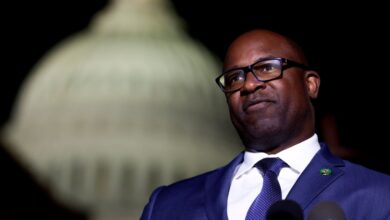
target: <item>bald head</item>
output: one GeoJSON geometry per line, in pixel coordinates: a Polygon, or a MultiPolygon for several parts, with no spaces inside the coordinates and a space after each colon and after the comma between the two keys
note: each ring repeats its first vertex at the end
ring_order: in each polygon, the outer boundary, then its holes
{"type": "MultiPolygon", "coordinates": [[[[260,29],[256,29],[245,33],[236,38],[229,47],[226,54],[224,62],[224,69],[229,68],[229,64],[234,60],[236,61],[240,56],[244,57],[248,57],[249,53],[256,51],[262,51],[265,57],[267,56],[282,57],[293,60],[297,62],[302,63],[308,65],[307,60],[301,48],[292,40],[282,35],[268,30],[260,29]]],[[[245,59],[250,63],[243,64],[242,66],[249,65],[253,60],[245,59]]]]}

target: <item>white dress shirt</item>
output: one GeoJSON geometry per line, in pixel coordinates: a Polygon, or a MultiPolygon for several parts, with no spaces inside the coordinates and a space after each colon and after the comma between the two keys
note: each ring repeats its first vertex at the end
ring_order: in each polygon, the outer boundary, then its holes
{"type": "Polygon", "coordinates": [[[259,169],[253,166],[260,160],[269,157],[279,157],[290,166],[282,168],[278,176],[278,180],[280,184],[282,193],[282,199],[286,199],[287,195],[300,175],[320,148],[317,135],[315,133],[312,137],[302,142],[276,154],[270,155],[261,152],[255,153],[246,151],[244,155],[244,159],[242,163],[238,165],[233,176],[229,192],[227,204],[227,212],[229,220],[244,220],[247,212],[250,206],[261,190],[263,182],[263,178],[259,169]]]}

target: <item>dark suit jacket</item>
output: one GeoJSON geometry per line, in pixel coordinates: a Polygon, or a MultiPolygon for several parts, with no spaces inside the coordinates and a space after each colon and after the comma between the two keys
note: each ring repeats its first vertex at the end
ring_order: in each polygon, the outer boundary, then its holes
{"type": "MultiPolygon", "coordinates": [[[[294,200],[299,203],[303,210],[306,219],[312,207],[321,201],[328,200],[336,202],[343,210],[348,220],[383,220],[390,219],[390,176],[366,168],[341,159],[334,156],[329,152],[325,145],[322,144],[321,149],[315,156],[301,175],[289,193],[286,199],[294,200]],[[329,175],[322,175],[319,171],[323,168],[329,168],[333,172],[329,175]]],[[[189,220],[218,220],[227,219],[227,199],[231,181],[235,167],[243,161],[243,153],[241,153],[227,165],[223,167],[192,178],[181,181],[168,186],[163,186],[156,189],[151,196],[149,202],[145,207],[141,217],[142,220],[149,220],[156,219],[163,220],[167,219],[172,220],[178,219],[189,220]]]]}

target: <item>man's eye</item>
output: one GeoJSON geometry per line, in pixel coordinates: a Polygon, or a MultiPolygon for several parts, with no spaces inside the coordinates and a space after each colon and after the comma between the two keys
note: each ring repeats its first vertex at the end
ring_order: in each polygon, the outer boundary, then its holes
{"type": "Polygon", "coordinates": [[[243,81],[243,73],[242,75],[240,71],[239,71],[235,71],[237,72],[234,72],[227,74],[225,80],[226,78],[226,83],[229,84],[234,84],[232,83],[243,81]]]}
{"type": "Polygon", "coordinates": [[[276,68],[275,65],[274,65],[270,63],[269,64],[265,64],[259,65],[254,67],[255,71],[265,72],[269,72],[274,70],[276,68]]]}

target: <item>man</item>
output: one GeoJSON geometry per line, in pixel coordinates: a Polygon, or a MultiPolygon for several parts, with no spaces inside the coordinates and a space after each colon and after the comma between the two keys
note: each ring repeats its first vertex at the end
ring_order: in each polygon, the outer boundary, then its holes
{"type": "Polygon", "coordinates": [[[198,176],[156,189],[153,193],[142,215],[141,219],[255,219],[263,219],[271,201],[260,202],[263,209],[258,209],[257,200],[269,191],[272,180],[268,180],[267,169],[263,170],[259,164],[265,158],[280,158],[273,161],[281,161],[278,170],[270,172],[277,178],[277,185],[278,200],[285,199],[296,201],[302,209],[306,219],[315,205],[323,201],[332,201],[343,210],[346,219],[390,219],[390,176],[376,172],[333,156],[324,144],[320,144],[315,133],[315,116],[311,100],[316,98],[319,90],[320,78],[316,72],[309,69],[306,58],[298,46],[289,39],[279,34],[265,30],[253,30],[238,37],[229,47],[224,61],[223,74],[217,78],[217,83],[226,94],[231,120],[239,134],[246,150],[224,167],[198,176]]]}

